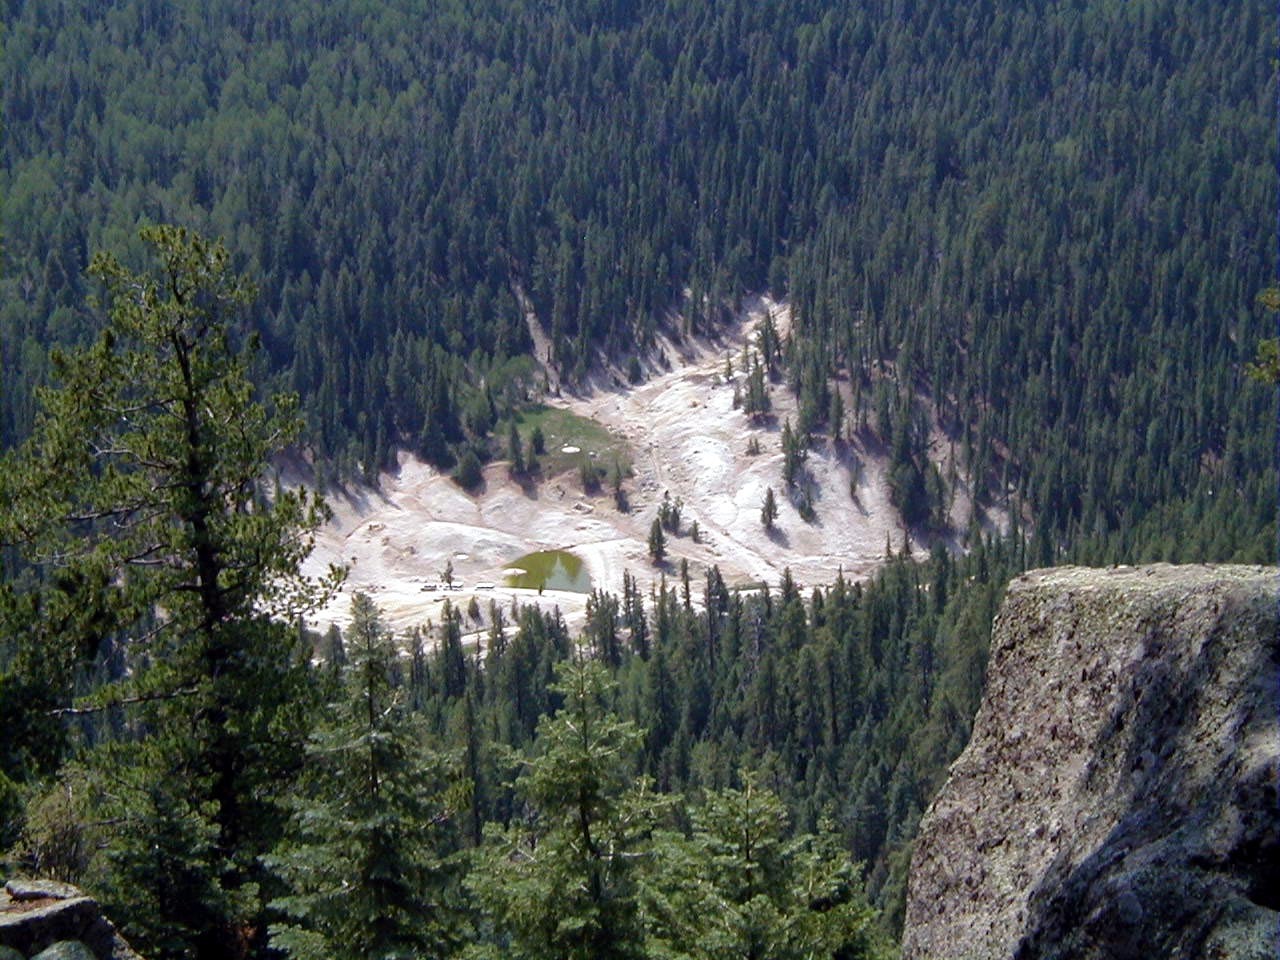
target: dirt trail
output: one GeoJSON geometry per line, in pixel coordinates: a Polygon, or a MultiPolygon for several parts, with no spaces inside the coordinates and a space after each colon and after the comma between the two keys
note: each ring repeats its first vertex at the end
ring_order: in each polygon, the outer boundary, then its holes
{"type": "Polygon", "coordinates": [[[814,519],[806,524],[784,494],[780,424],[796,417],[796,401],[781,383],[770,388],[774,417],[757,427],[734,405],[735,386],[725,378],[725,355],[731,356],[736,380],[743,379],[741,355],[767,314],[785,335],[790,319],[785,306],[760,298],[750,301],[737,322],[714,341],[660,342],[670,368],[655,370],[638,386],[624,385],[615,373],[603,373],[583,395],[547,400],[600,423],[630,443],[634,475],[625,483],[631,512],[618,512],[608,491],[585,496],[575,475],[553,476],[526,490],[508,479],[504,462],[487,466],[485,492],[472,498],[432,467],[402,454],[399,473],[382,477],[381,489],[331,498],[335,519],[322,531],[308,569],[319,570],[332,561],[350,565],[347,587],[317,618],[320,623],[345,621],[352,590],[369,591],[398,631],[440,619],[445,595],[465,610],[474,595],[483,614],[470,628],[484,630],[490,601],[508,610],[513,602],[557,606],[572,624],[581,619],[586,595],[503,587],[503,572],[519,556],[538,549],[567,548],[583,558],[594,585],[620,594],[624,570],[632,572],[645,590],[661,578],[678,579],[681,559],[687,560],[696,582],[715,563],[730,584],[777,583],[788,566],[798,581],[809,586],[832,581],[841,567],[847,577],[862,578],[883,560],[887,540],[897,549],[904,541],[900,520],[889,502],[883,460],[852,444],[841,449],[819,437],[806,463],[817,485],[814,519]],[[647,556],[647,535],[665,492],[682,501],[681,536],[667,536],[667,567],[656,569],[647,556]],[[768,487],[773,487],[781,512],[771,535],[761,527],[761,506],[768,487]],[[437,582],[448,561],[464,589],[446,594],[422,589],[437,582]],[[701,534],[697,544],[686,533],[695,520],[701,534]],[[762,451],[754,457],[746,451],[753,435],[762,451]]]}

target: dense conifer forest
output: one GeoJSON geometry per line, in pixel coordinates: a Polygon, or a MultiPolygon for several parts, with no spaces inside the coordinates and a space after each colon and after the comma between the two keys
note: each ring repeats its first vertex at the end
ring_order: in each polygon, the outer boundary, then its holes
{"type": "Polygon", "coordinates": [[[1265,5],[1093,0],[664,3],[372,0],[363,3],[9,0],[0,29],[0,370],[0,532],[5,576],[0,588],[0,848],[14,865],[89,885],[148,956],[713,957],[879,957],[898,931],[914,825],[967,736],[981,691],[991,622],[1005,582],[1025,567],[1058,562],[1274,560],[1276,391],[1246,374],[1275,317],[1257,298],[1275,280],[1277,183],[1273,28],[1265,5]],[[892,552],[871,581],[737,593],[713,569],[651,593],[593,594],[582,637],[537,609],[492,608],[480,644],[461,643],[471,611],[448,608],[435,650],[420,633],[393,637],[369,598],[358,597],[349,630],[313,636],[298,617],[328,587],[293,576],[324,508],[315,498],[260,483],[273,456],[304,448],[330,480],[372,480],[404,448],[447,468],[506,457],[505,416],[545,388],[540,364],[567,386],[646,354],[663,327],[689,337],[713,332],[747,295],[767,290],[792,305],[792,334],[760,343],[765,366],[802,401],[789,456],[821,432],[858,431],[883,443],[907,526],[928,526],[934,492],[923,442],[930,422],[952,438],[980,499],[1013,507],[1009,537],[959,530],[923,564],[892,552]],[[838,378],[852,388],[851,408],[832,402],[838,378]]]}
{"type": "Polygon", "coordinates": [[[531,4],[497,1],[484,4],[433,3],[9,3],[3,37],[5,238],[0,348],[10,378],[0,419],[0,440],[9,445],[28,431],[48,344],[87,337],[85,264],[95,249],[130,250],[137,221],[181,223],[226,240],[243,268],[259,280],[264,376],[302,395],[310,443],[344,475],[385,465],[398,444],[445,464],[471,446],[485,460],[496,415],[532,381],[525,310],[533,309],[550,337],[551,361],[572,380],[597,356],[642,349],[672,310],[689,331],[707,330],[741,293],[767,289],[790,298],[799,321],[785,358],[793,388],[813,398],[812,427],[825,425],[827,379],[843,371],[858,385],[852,419],[900,435],[898,459],[918,465],[921,402],[953,430],[983,487],[999,498],[1012,486],[1051,541],[1106,536],[1124,553],[1153,510],[1153,537],[1175,512],[1186,532],[1158,549],[1257,554],[1273,502],[1270,394],[1242,383],[1241,368],[1267,327],[1253,300],[1274,276],[1276,164],[1272,116],[1275,88],[1266,6],[1122,2],[531,4]]]}

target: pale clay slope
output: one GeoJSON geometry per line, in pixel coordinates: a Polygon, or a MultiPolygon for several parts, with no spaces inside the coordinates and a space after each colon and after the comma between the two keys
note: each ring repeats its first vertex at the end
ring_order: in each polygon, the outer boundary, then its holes
{"type": "MultiPolygon", "coordinates": [[[[648,560],[647,535],[664,491],[683,500],[682,531],[696,520],[702,534],[697,545],[687,535],[667,538],[667,578],[678,584],[680,559],[687,558],[699,597],[706,567],[717,564],[729,585],[780,581],[785,567],[806,587],[831,582],[842,567],[847,578],[864,578],[883,560],[887,539],[898,549],[904,540],[899,517],[889,503],[883,459],[867,455],[856,443],[841,455],[822,437],[809,454],[808,467],[818,481],[817,520],[805,524],[783,493],[780,427],[786,417],[795,421],[796,402],[783,383],[770,387],[775,419],[757,428],[733,404],[734,387],[724,381],[725,356],[732,355],[735,377],[741,380],[741,352],[769,311],[782,334],[790,324],[787,308],[763,298],[750,302],[740,320],[717,341],[663,342],[660,349],[671,369],[657,369],[638,387],[625,386],[615,377],[583,394],[547,400],[600,423],[630,443],[634,474],[626,483],[631,512],[619,513],[607,489],[594,497],[585,496],[575,473],[544,479],[529,494],[507,479],[505,462],[494,463],[485,468],[486,490],[474,499],[432,467],[402,453],[399,474],[382,476],[381,488],[330,497],[334,518],[321,532],[306,571],[317,574],[333,562],[350,566],[345,588],[315,619],[321,625],[346,621],[352,591],[368,591],[397,631],[439,620],[443,595],[421,591],[424,582],[437,582],[448,557],[465,590],[449,595],[464,607],[474,594],[486,615],[490,599],[509,611],[512,601],[558,607],[572,625],[581,621],[586,595],[548,590],[544,594],[502,586],[503,572],[518,557],[535,549],[568,548],[585,560],[593,585],[620,594],[625,569],[648,591],[663,574],[648,560]],[[761,504],[770,485],[779,499],[780,515],[772,537],[761,526],[761,504]],[[759,439],[761,454],[749,457],[746,448],[751,435],[759,439]],[[856,500],[849,494],[852,476],[856,476],[856,500]],[[495,583],[494,589],[475,590],[479,583],[495,583]]],[[[968,523],[968,502],[952,505],[960,530],[968,523]]],[[[935,442],[935,460],[946,461],[947,445],[935,442]]]]}

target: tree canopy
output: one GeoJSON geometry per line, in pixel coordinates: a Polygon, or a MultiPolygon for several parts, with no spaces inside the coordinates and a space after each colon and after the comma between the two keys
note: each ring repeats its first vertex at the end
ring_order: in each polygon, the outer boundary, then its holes
{"type": "Polygon", "coordinates": [[[235,318],[251,301],[251,286],[230,270],[227,249],[183,230],[158,226],[140,232],[154,260],[145,272],[130,271],[109,253],[94,258],[90,273],[103,281],[110,302],[106,323],[92,346],[53,356],[60,383],[43,391],[33,436],[0,464],[0,485],[8,508],[0,522],[0,538],[27,563],[22,577],[4,580],[0,614],[11,666],[2,677],[5,691],[43,683],[47,701],[64,709],[111,710],[137,705],[125,728],[153,733],[146,738],[128,735],[98,756],[132,771],[134,778],[103,795],[134,798],[115,811],[120,847],[112,862],[115,893],[139,901],[190,898],[185,923],[173,927],[174,912],[158,908],[153,935],[158,943],[189,942],[204,951],[223,949],[238,923],[256,907],[237,898],[262,870],[256,858],[272,834],[277,776],[295,763],[299,685],[289,624],[321,599],[325,586],[300,577],[299,566],[326,511],[319,497],[302,489],[268,489],[269,460],[298,434],[293,398],[277,397],[270,410],[255,400],[247,365],[254,338],[239,348],[233,343],[235,318]],[[71,707],[77,680],[91,666],[106,674],[83,705],[71,707]],[[174,851],[171,867],[159,868],[146,853],[149,844],[174,851]]]}
{"type": "MultiPolygon", "coordinates": [[[[1161,530],[1177,512],[1222,556],[1259,550],[1255,533],[1275,511],[1267,393],[1239,376],[1259,340],[1273,335],[1253,296],[1273,280],[1277,183],[1272,137],[1275,75],[1265,4],[1062,2],[823,3],[531,4],[507,0],[485,5],[389,0],[319,11],[299,0],[222,7],[130,1],[108,6],[17,2],[4,11],[3,269],[0,273],[0,360],[7,371],[0,444],[16,443],[33,427],[35,387],[51,374],[44,346],[92,339],[84,303],[88,251],[105,245],[137,256],[131,236],[138,220],[174,220],[226,238],[240,265],[261,279],[262,375],[300,394],[308,441],[338,474],[372,477],[402,445],[444,466],[505,454],[490,430],[532,384],[513,366],[540,334],[555,383],[579,379],[595,357],[634,358],[675,310],[681,332],[710,331],[741,294],[769,290],[791,302],[793,336],[766,337],[744,371],[748,411],[768,413],[766,381],[782,373],[804,401],[803,431],[830,429],[829,384],[848,377],[852,423],[866,423],[882,383],[909,422],[926,413],[953,436],[978,497],[1015,495],[1058,543],[1101,536],[1114,552],[1143,520],[1161,530]]],[[[923,524],[930,477],[912,446],[899,449],[897,499],[923,524]]]]}

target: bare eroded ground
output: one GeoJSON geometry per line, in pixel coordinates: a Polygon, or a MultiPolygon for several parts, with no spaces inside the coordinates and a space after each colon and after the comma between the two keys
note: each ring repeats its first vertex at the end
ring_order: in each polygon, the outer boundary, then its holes
{"type": "MultiPolygon", "coordinates": [[[[447,594],[455,604],[468,605],[472,595],[487,612],[491,599],[507,610],[513,602],[558,606],[571,623],[580,620],[586,596],[569,592],[520,590],[503,586],[503,572],[523,553],[550,548],[571,550],[585,561],[594,586],[621,594],[624,569],[647,589],[664,575],[678,581],[680,560],[687,560],[696,583],[713,563],[730,584],[778,583],[786,567],[805,586],[831,582],[842,568],[847,578],[864,578],[884,559],[887,540],[900,549],[904,536],[898,515],[888,501],[883,458],[855,442],[839,446],[820,436],[809,454],[807,468],[817,482],[816,518],[805,523],[785,494],[782,478],[781,423],[796,416],[796,402],[782,383],[770,387],[774,417],[756,426],[733,404],[734,385],[726,380],[726,355],[732,357],[735,380],[743,380],[742,351],[768,313],[784,334],[790,321],[786,308],[763,297],[749,303],[740,320],[716,341],[663,342],[657,368],[637,387],[608,375],[584,395],[549,398],[548,402],[594,420],[628,441],[634,473],[625,483],[631,510],[621,513],[606,486],[595,496],[585,495],[575,471],[524,488],[508,479],[505,462],[488,465],[484,492],[472,498],[436,469],[402,454],[399,473],[382,477],[381,488],[331,497],[335,518],[322,532],[308,568],[317,572],[330,562],[350,565],[345,589],[317,618],[319,623],[344,622],[353,589],[369,592],[397,631],[439,619],[445,593],[422,589],[438,582],[448,560],[464,589],[447,594]],[[682,501],[682,537],[667,536],[667,565],[658,568],[648,558],[648,531],[665,492],[682,501]],[[762,527],[761,508],[768,487],[776,494],[781,513],[771,534],[762,527]],[[697,544],[686,533],[694,520],[701,533],[697,544]],[[754,435],[762,452],[750,456],[747,445],[754,435]]],[[[962,530],[970,509],[967,502],[952,506],[962,530]]],[[[941,441],[933,451],[941,461],[947,457],[941,441]]]]}

